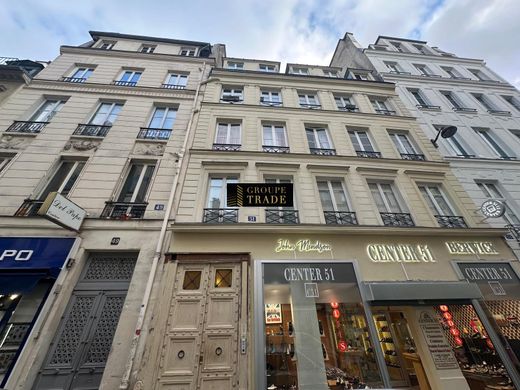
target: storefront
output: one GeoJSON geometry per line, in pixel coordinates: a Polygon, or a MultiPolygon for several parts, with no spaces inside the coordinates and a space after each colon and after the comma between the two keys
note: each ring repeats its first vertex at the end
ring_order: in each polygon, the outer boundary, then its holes
{"type": "MultiPolygon", "coordinates": [[[[172,267],[162,282],[172,287],[171,302],[182,302],[175,296],[195,302],[195,291],[184,291],[183,284],[191,288],[190,277],[202,275],[197,288],[207,302],[217,290],[217,276],[232,269],[231,256],[242,256],[242,265],[232,272],[241,278],[225,285],[238,296],[241,308],[236,314],[236,353],[215,355],[221,346],[217,343],[196,342],[188,352],[185,346],[178,349],[166,330],[155,342],[159,361],[168,362],[170,368],[157,372],[163,386],[185,380],[186,385],[200,383],[201,372],[189,378],[180,371],[174,376],[175,368],[214,355],[212,364],[221,368],[221,377],[227,375],[222,355],[230,362],[228,387],[240,389],[252,388],[274,390],[387,388],[484,390],[512,390],[519,379],[515,367],[515,339],[511,333],[518,322],[515,308],[508,311],[509,330],[501,332],[509,344],[502,344],[499,336],[486,313],[489,309],[483,302],[487,293],[484,288],[462,276],[457,261],[490,264],[512,259],[513,255],[498,234],[490,230],[481,236],[432,235],[415,231],[413,235],[387,234],[383,231],[372,234],[273,234],[268,232],[236,231],[232,233],[176,231],[172,246],[172,267]],[[242,318],[244,301],[251,305],[247,319],[242,318]],[[200,274],[188,273],[194,265],[200,268],[200,274]],[[183,265],[182,256],[190,256],[190,265],[183,265]],[[173,354],[160,356],[159,350],[171,350],[173,354]]],[[[202,329],[213,326],[198,316],[189,324],[189,316],[183,315],[179,329],[202,329]]],[[[519,291],[517,284],[502,286],[511,301],[519,291]]],[[[171,321],[175,314],[173,309],[159,321],[171,321]]],[[[222,306],[221,315],[233,313],[222,306]]],[[[502,318],[496,314],[491,319],[499,323],[502,318]]]]}
{"type": "Polygon", "coordinates": [[[69,257],[75,238],[10,237],[9,237],[0,237],[0,389],[6,382],[8,377],[16,362],[48,296],[61,270],[69,257]]]}

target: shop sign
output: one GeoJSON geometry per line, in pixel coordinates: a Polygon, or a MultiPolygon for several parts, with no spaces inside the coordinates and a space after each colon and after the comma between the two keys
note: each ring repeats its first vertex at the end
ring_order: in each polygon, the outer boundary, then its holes
{"type": "Polygon", "coordinates": [[[520,283],[520,281],[513,270],[510,264],[504,263],[458,263],[458,266],[465,278],[470,281],[479,282],[484,282],[497,281],[501,283],[520,283]]]}
{"type": "Polygon", "coordinates": [[[66,260],[75,240],[74,238],[49,238],[15,237],[0,237],[0,269],[29,269],[33,268],[46,269],[61,268],[66,260]]]}
{"type": "Polygon", "coordinates": [[[327,243],[324,243],[318,240],[312,241],[309,239],[301,239],[295,242],[291,242],[290,240],[286,239],[278,239],[277,244],[275,248],[275,253],[286,252],[319,252],[317,253],[329,252],[332,250],[331,245],[327,243]]]}
{"type": "Polygon", "coordinates": [[[293,207],[293,183],[229,183],[227,186],[227,207],[293,207]]]}
{"type": "Polygon", "coordinates": [[[87,214],[85,210],[57,192],[51,192],[47,197],[38,212],[38,214],[63,227],[75,231],[79,231],[82,223],[87,214]]]}
{"type": "Polygon", "coordinates": [[[453,241],[445,243],[447,247],[450,254],[463,255],[471,255],[475,254],[484,255],[495,254],[499,254],[492,242],[478,241],[473,241],[469,242],[463,241],[453,241]]]}
{"type": "Polygon", "coordinates": [[[300,283],[304,285],[305,291],[307,296],[319,296],[318,285],[322,283],[357,283],[352,264],[348,263],[342,263],[338,264],[330,263],[319,263],[295,264],[282,263],[265,265],[264,270],[264,283],[275,283],[279,284],[300,283]]]}
{"type": "Polygon", "coordinates": [[[482,203],[480,209],[483,215],[489,218],[498,218],[504,215],[506,210],[504,202],[494,199],[489,199],[482,203]]]}
{"type": "Polygon", "coordinates": [[[431,356],[435,365],[438,370],[456,369],[460,368],[455,357],[451,346],[446,339],[444,335],[443,330],[438,320],[428,311],[420,311],[418,322],[423,334],[431,356]]]}
{"type": "Polygon", "coordinates": [[[409,244],[369,244],[366,249],[371,262],[384,263],[389,262],[412,263],[422,263],[420,262],[432,263],[436,262],[432,253],[428,246],[419,244],[415,245],[409,244]]]}
{"type": "Polygon", "coordinates": [[[268,324],[277,324],[282,323],[282,311],[281,304],[277,303],[278,304],[265,304],[265,323],[268,324]]]}

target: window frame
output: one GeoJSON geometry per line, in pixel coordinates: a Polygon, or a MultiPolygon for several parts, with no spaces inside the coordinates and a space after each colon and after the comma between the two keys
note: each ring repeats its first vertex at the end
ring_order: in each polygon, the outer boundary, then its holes
{"type": "Polygon", "coordinates": [[[239,207],[227,207],[227,185],[228,183],[232,184],[240,182],[240,175],[238,174],[235,175],[231,174],[220,174],[216,173],[208,175],[208,184],[206,196],[205,208],[214,209],[224,209],[229,208],[236,209],[239,207]],[[213,207],[211,203],[211,199],[210,197],[212,188],[211,181],[218,179],[222,180],[222,185],[219,192],[219,207],[213,207]]]}
{"type": "Polygon", "coordinates": [[[55,98],[46,98],[38,107],[30,117],[28,122],[50,122],[54,117],[62,108],[66,101],[66,100],[58,98],[54,99],[55,98]],[[42,109],[48,104],[52,104],[53,102],[52,109],[48,111],[44,118],[38,119],[43,113],[42,109]]]}
{"type": "Polygon", "coordinates": [[[333,96],[337,109],[341,111],[350,111],[354,108],[350,109],[346,108],[346,106],[353,106],[357,108],[357,107],[353,99],[352,95],[338,95],[334,94],[333,96]],[[337,104],[340,103],[343,105],[341,107],[337,104]],[[347,99],[348,103],[345,102],[347,99]]]}
{"type": "Polygon", "coordinates": [[[291,66],[291,74],[302,75],[310,75],[309,70],[309,68],[307,67],[291,66]]]}
{"type": "Polygon", "coordinates": [[[259,71],[271,73],[276,72],[276,67],[275,65],[265,64],[260,63],[259,66],[259,71]],[[262,69],[263,66],[266,69],[262,69]],[[269,69],[272,68],[272,70],[269,69]]]}
{"type": "Polygon", "coordinates": [[[285,124],[281,124],[270,122],[263,122],[262,125],[262,145],[265,146],[278,147],[282,147],[289,148],[287,130],[285,124]],[[284,145],[280,145],[276,144],[277,139],[276,134],[276,128],[281,128],[283,129],[284,139],[284,145]],[[270,128],[273,143],[274,144],[270,145],[266,142],[265,136],[265,132],[268,127],[270,128]]]}
{"type": "Polygon", "coordinates": [[[229,103],[229,104],[238,103],[242,103],[244,100],[244,87],[242,86],[222,86],[220,98],[220,102],[229,103]],[[227,100],[223,98],[227,96],[228,97],[238,97],[237,101],[233,100],[227,100]],[[231,92],[226,92],[226,91],[230,91],[231,92]],[[240,91],[239,93],[236,91],[240,91]]]}
{"type": "Polygon", "coordinates": [[[408,92],[412,95],[416,102],[421,106],[430,106],[429,101],[421,90],[417,88],[407,88],[408,92]]]}
{"type": "Polygon", "coordinates": [[[242,130],[242,123],[240,122],[231,122],[217,121],[216,127],[215,138],[214,144],[229,145],[236,145],[241,146],[242,130]],[[232,127],[234,126],[238,126],[239,130],[239,136],[238,143],[231,143],[231,137],[232,127]],[[219,131],[221,126],[223,126],[224,124],[227,128],[226,133],[226,137],[225,143],[218,142],[219,136],[219,131]]]}
{"type": "Polygon", "coordinates": [[[377,152],[376,148],[375,148],[369,133],[367,130],[363,129],[347,128],[347,133],[349,137],[349,139],[353,146],[355,152],[377,152]],[[365,133],[367,137],[368,141],[368,142],[373,150],[366,150],[364,145],[359,136],[359,133],[365,133]],[[355,144],[352,140],[352,135],[353,135],[361,149],[360,150],[356,150],[355,144]]]}
{"type": "Polygon", "coordinates": [[[393,131],[389,131],[390,138],[391,138],[395,148],[397,149],[398,153],[403,154],[422,154],[419,151],[418,146],[408,132],[399,131],[395,131],[391,130],[393,131]],[[407,148],[400,137],[405,137],[406,141],[410,145],[412,152],[407,151],[407,148]]]}
{"type": "Polygon", "coordinates": [[[386,213],[399,214],[408,213],[407,208],[403,207],[404,202],[401,198],[399,193],[396,190],[395,184],[393,182],[383,181],[369,181],[368,184],[371,195],[374,202],[379,213],[386,213]],[[395,200],[400,211],[392,211],[389,202],[383,189],[382,188],[383,185],[388,185],[395,200]],[[383,202],[385,209],[384,211],[379,209],[376,199],[375,199],[372,191],[371,184],[376,185],[379,194],[383,202]]]}
{"type": "Polygon", "coordinates": [[[189,74],[180,72],[168,72],[166,77],[165,80],[164,85],[182,87],[186,88],[187,87],[189,74]],[[171,79],[175,76],[176,78],[176,83],[174,84],[170,83],[171,79]],[[185,84],[183,85],[178,82],[184,78],[185,80],[185,84]]]}
{"type": "Polygon", "coordinates": [[[197,53],[197,47],[191,46],[182,46],[179,51],[179,55],[181,56],[192,57],[196,57],[197,53]],[[193,54],[189,54],[192,52],[193,52],[193,54]],[[185,52],[184,54],[182,53],[185,52]]]}
{"type": "Polygon", "coordinates": [[[346,184],[342,178],[333,178],[335,179],[318,177],[316,179],[316,184],[320,200],[320,204],[323,212],[329,211],[338,212],[353,212],[353,210],[348,192],[346,188],[346,184]],[[340,184],[343,195],[346,201],[346,210],[339,210],[337,204],[336,198],[332,184],[334,182],[340,184]],[[327,190],[330,197],[333,209],[331,210],[326,210],[324,207],[322,198],[320,192],[320,188],[319,183],[324,181],[327,185],[327,190]]]}
{"type": "Polygon", "coordinates": [[[433,73],[432,73],[429,67],[425,64],[413,64],[413,65],[419,72],[422,76],[432,76],[435,74],[433,73]]]}
{"type": "Polygon", "coordinates": [[[226,68],[226,69],[233,70],[243,70],[244,68],[244,62],[234,61],[227,61],[226,68]]]}
{"type": "Polygon", "coordinates": [[[318,98],[318,97],[317,93],[313,92],[303,92],[297,91],[298,96],[298,100],[300,108],[321,108],[321,104],[318,98]],[[310,103],[310,96],[316,102],[314,103],[310,103]],[[301,103],[302,97],[304,98],[305,102],[306,103],[301,103]]]}
{"type": "Polygon", "coordinates": [[[140,46],[139,52],[142,53],[150,54],[154,53],[154,52],[157,47],[157,45],[149,44],[144,44],[140,46]]]}
{"type": "Polygon", "coordinates": [[[119,114],[125,104],[118,102],[102,101],[100,102],[99,102],[96,109],[92,115],[91,116],[88,122],[89,125],[100,126],[113,126],[119,115],[119,114]],[[105,118],[103,122],[103,124],[97,124],[93,123],[101,108],[104,104],[110,104],[110,110],[105,114],[105,118]],[[111,115],[113,111],[116,106],[120,106],[120,108],[116,115],[114,122],[110,122],[110,124],[106,124],[108,120],[108,117],[111,115]]]}
{"type": "Polygon", "coordinates": [[[69,78],[80,79],[88,80],[88,79],[94,71],[95,69],[94,67],[86,66],[80,66],[76,65],[75,69],[71,73],[69,77],[69,78]],[[76,74],[82,70],[84,71],[79,74],[80,75],[76,74]],[[85,77],[85,73],[88,73],[87,77],[85,77]]]}
{"type": "Polygon", "coordinates": [[[0,154],[0,176],[5,172],[7,171],[7,167],[11,164],[13,160],[16,156],[16,154],[0,154]]]}
{"type": "Polygon", "coordinates": [[[163,105],[165,106],[158,105],[154,105],[154,108],[148,122],[148,128],[153,128],[165,130],[173,130],[173,127],[175,124],[178,108],[173,106],[163,105]],[[159,109],[165,109],[165,111],[164,115],[161,120],[161,126],[159,127],[152,127],[151,125],[154,119],[155,115],[159,109]],[[176,113],[175,114],[173,118],[172,128],[166,127],[164,127],[164,124],[168,118],[167,119],[168,114],[172,111],[176,113]]]}
{"type": "Polygon", "coordinates": [[[116,41],[104,40],[100,40],[99,46],[97,48],[104,50],[112,50],[115,45],[118,42],[116,41]],[[103,47],[106,45],[108,47],[103,47]]]}
{"type": "Polygon", "coordinates": [[[132,160],[128,164],[124,178],[121,182],[118,194],[115,198],[117,203],[143,203],[147,201],[153,185],[154,178],[158,168],[158,160],[139,161],[141,160],[132,160]],[[129,201],[122,200],[123,192],[126,183],[129,178],[133,166],[137,165],[143,165],[134,189],[131,196],[129,201]],[[139,194],[142,185],[147,172],[149,172],[148,167],[152,166],[154,167],[151,171],[150,178],[146,190],[143,195],[143,200],[136,202],[136,199],[139,194]]]}
{"type": "Polygon", "coordinates": [[[260,89],[260,105],[269,106],[282,106],[283,102],[282,101],[282,96],[281,91],[278,91],[266,89],[260,89]],[[279,101],[277,102],[272,100],[273,94],[275,94],[279,97],[279,101]],[[269,101],[264,100],[264,94],[268,94],[269,100],[269,101]]]}
{"type": "Polygon", "coordinates": [[[457,216],[455,209],[452,204],[449,198],[444,191],[442,186],[438,184],[426,183],[418,183],[417,185],[423,197],[428,195],[429,202],[425,199],[429,209],[437,215],[442,216],[457,216]],[[432,192],[431,188],[436,188],[438,191],[443,201],[445,202],[450,214],[445,214],[434,195],[432,192]],[[425,188],[425,192],[422,191],[421,188],[425,188]],[[433,205],[433,211],[431,205],[433,205]]]}
{"type": "Polygon", "coordinates": [[[76,158],[61,157],[57,164],[52,171],[52,174],[45,178],[45,181],[37,192],[36,199],[44,201],[50,192],[57,192],[67,198],[71,192],[73,192],[84,170],[88,160],[76,158]],[[49,188],[58,173],[66,163],[73,163],[69,170],[65,175],[61,183],[55,191],[49,188]],[[62,193],[65,187],[66,187],[79,166],[82,165],[79,169],[77,176],[66,194],[62,193]]]}
{"type": "Polygon", "coordinates": [[[385,65],[391,72],[398,73],[402,72],[402,71],[399,66],[397,62],[383,61],[385,65]]]}
{"type": "Polygon", "coordinates": [[[496,111],[497,109],[493,102],[490,100],[488,96],[487,96],[482,93],[471,93],[472,97],[483,107],[488,111],[496,111]]]}
{"type": "Polygon", "coordinates": [[[309,148],[311,149],[326,150],[333,150],[334,148],[334,144],[333,146],[332,140],[327,127],[322,127],[305,126],[306,135],[308,144],[308,135],[311,130],[313,135],[314,141],[314,143],[317,147],[313,149],[309,143],[309,148]],[[326,136],[329,147],[323,147],[319,138],[318,133],[318,132],[323,131],[326,136]]]}
{"type": "Polygon", "coordinates": [[[507,102],[507,103],[518,111],[520,111],[520,101],[516,96],[510,95],[500,95],[503,100],[507,102]]]}
{"type": "Polygon", "coordinates": [[[133,83],[136,85],[140,80],[143,73],[143,70],[128,69],[123,69],[119,75],[117,80],[116,81],[116,82],[123,83],[133,83]],[[131,76],[126,80],[122,80],[123,78],[128,72],[131,76]],[[131,81],[137,74],[139,75],[136,81],[131,81]]]}
{"type": "Polygon", "coordinates": [[[440,91],[442,96],[452,105],[452,108],[457,110],[460,109],[465,108],[464,104],[463,103],[459,97],[452,91],[440,91]]]}
{"type": "Polygon", "coordinates": [[[324,69],[322,70],[325,77],[334,78],[339,78],[339,73],[337,70],[329,69],[324,69]]]}
{"type": "Polygon", "coordinates": [[[499,157],[503,159],[508,159],[512,157],[507,152],[500,143],[500,142],[495,139],[489,128],[484,128],[476,127],[472,128],[479,136],[482,141],[499,157]]]}

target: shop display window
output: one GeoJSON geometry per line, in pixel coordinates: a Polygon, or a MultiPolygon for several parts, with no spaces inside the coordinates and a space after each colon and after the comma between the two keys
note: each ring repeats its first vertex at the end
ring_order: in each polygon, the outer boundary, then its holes
{"type": "Polygon", "coordinates": [[[319,263],[263,263],[263,325],[265,341],[265,385],[268,390],[291,390],[302,389],[325,390],[379,388],[383,387],[370,337],[369,330],[353,266],[349,263],[319,263]]]}

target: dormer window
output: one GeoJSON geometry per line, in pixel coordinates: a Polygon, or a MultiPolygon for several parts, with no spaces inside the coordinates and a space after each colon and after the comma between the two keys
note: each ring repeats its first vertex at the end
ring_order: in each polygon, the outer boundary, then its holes
{"type": "Polygon", "coordinates": [[[351,79],[365,81],[373,80],[370,76],[370,72],[369,70],[365,70],[355,69],[356,70],[351,69],[348,74],[348,78],[351,79]]]}
{"type": "Polygon", "coordinates": [[[402,44],[399,42],[390,42],[396,49],[398,51],[403,53],[406,52],[403,48],[402,44]]]}
{"type": "Polygon", "coordinates": [[[180,51],[180,55],[183,56],[194,57],[196,53],[196,48],[194,47],[182,47],[180,51]]]}
{"type": "Polygon", "coordinates": [[[429,55],[429,53],[426,48],[422,45],[418,44],[413,44],[413,46],[418,52],[422,54],[429,55]]]}
{"type": "Polygon", "coordinates": [[[228,61],[227,65],[227,69],[239,70],[243,70],[244,66],[244,63],[242,62],[234,62],[228,61]]]}
{"type": "Polygon", "coordinates": [[[291,73],[294,74],[305,75],[309,75],[309,71],[308,68],[304,67],[292,67],[292,69],[291,73]]]}
{"type": "Polygon", "coordinates": [[[112,50],[116,42],[114,41],[110,41],[102,40],[100,45],[99,48],[105,50],[112,50]]]}
{"type": "Polygon", "coordinates": [[[141,49],[140,47],[140,52],[143,53],[153,53],[156,47],[155,45],[142,45],[141,49]]]}
{"type": "Polygon", "coordinates": [[[325,69],[324,68],[323,72],[326,77],[337,78],[338,78],[338,72],[337,70],[325,69]]]}
{"type": "Polygon", "coordinates": [[[276,67],[274,65],[260,64],[259,65],[259,70],[265,72],[274,72],[276,71],[276,67]]]}

